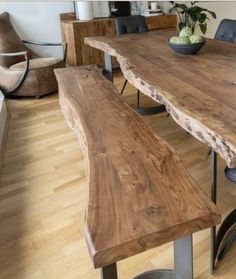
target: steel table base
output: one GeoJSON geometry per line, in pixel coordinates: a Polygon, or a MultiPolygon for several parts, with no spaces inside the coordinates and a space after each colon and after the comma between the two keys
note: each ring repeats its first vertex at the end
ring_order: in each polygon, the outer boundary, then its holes
{"type": "Polygon", "coordinates": [[[139,113],[139,114],[143,116],[148,115],[156,114],[161,113],[166,111],[166,109],[164,105],[158,105],[160,106],[150,107],[143,107],[135,108],[135,111],[139,113]]]}
{"type": "MultiPolygon", "coordinates": [[[[112,62],[112,58],[108,53],[104,52],[104,75],[109,81],[113,82],[113,73],[112,62]]],[[[164,112],[166,109],[164,105],[159,105],[159,106],[143,108],[138,106],[135,110],[137,112],[141,115],[150,115],[164,112]]],[[[122,94],[127,83],[127,80],[126,80],[121,92],[121,94],[122,94]]],[[[137,94],[138,101],[137,103],[139,104],[140,93],[137,94]]]]}

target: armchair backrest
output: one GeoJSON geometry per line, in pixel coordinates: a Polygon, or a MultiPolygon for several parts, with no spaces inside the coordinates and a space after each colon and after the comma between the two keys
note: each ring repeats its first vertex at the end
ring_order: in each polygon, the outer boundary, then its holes
{"type": "MultiPolygon", "coordinates": [[[[14,29],[12,25],[9,16],[8,12],[4,12],[0,14],[0,52],[9,53],[13,52],[28,51],[29,57],[30,58],[35,55],[34,54],[34,53],[26,47],[14,29]]],[[[0,65],[7,67],[9,67],[14,64],[24,61],[24,57],[23,56],[3,57],[0,56],[0,65]]]]}
{"type": "Polygon", "coordinates": [[[147,32],[148,30],[144,16],[137,15],[135,16],[119,17],[115,18],[116,32],[118,34],[136,33],[140,33],[147,32]]]}
{"type": "Polygon", "coordinates": [[[227,19],[223,19],[220,24],[215,35],[215,39],[225,41],[236,43],[236,20],[227,19]]]}

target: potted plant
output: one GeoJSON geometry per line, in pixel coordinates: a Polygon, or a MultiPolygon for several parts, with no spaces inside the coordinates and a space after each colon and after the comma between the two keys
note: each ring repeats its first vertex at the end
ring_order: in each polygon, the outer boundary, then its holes
{"type": "Polygon", "coordinates": [[[216,13],[207,9],[196,5],[197,2],[198,4],[198,1],[191,1],[189,6],[185,4],[179,3],[175,3],[174,1],[170,1],[173,7],[170,9],[170,13],[174,11],[178,14],[179,22],[178,26],[180,31],[185,27],[190,27],[192,31],[193,35],[198,26],[203,34],[205,34],[207,30],[207,22],[210,18],[208,17],[210,16],[215,19],[216,19],[216,13]]]}
{"type": "Polygon", "coordinates": [[[209,10],[196,5],[196,1],[190,3],[190,5],[178,3],[171,1],[172,7],[169,12],[175,11],[178,15],[179,21],[178,28],[179,26],[179,36],[175,36],[169,39],[168,42],[169,46],[176,52],[180,54],[194,54],[198,52],[206,43],[206,39],[198,34],[194,34],[198,26],[203,34],[205,34],[207,30],[207,21],[209,20],[209,16],[216,18],[215,12],[209,10]]]}

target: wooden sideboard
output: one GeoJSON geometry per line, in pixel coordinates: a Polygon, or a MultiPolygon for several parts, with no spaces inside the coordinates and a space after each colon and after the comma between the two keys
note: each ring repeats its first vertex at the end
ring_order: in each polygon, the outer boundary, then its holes
{"type": "MultiPolygon", "coordinates": [[[[103,55],[101,51],[84,44],[84,37],[97,36],[115,35],[115,25],[114,18],[101,18],[88,21],[80,21],[75,19],[75,13],[68,13],[60,15],[62,36],[63,40],[68,43],[67,64],[74,66],[81,65],[87,65],[92,64],[103,65],[103,55]]],[[[153,30],[171,28],[175,28],[177,23],[177,19],[176,15],[165,15],[161,16],[157,16],[145,17],[149,31],[153,30]]]]}

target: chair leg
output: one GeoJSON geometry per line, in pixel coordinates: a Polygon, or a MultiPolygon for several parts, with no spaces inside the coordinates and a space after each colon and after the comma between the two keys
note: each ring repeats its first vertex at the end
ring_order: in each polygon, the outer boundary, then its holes
{"type": "Polygon", "coordinates": [[[126,87],[128,81],[126,79],[124,83],[120,94],[122,95],[126,87]]]}
{"type": "Polygon", "coordinates": [[[140,92],[141,91],[137,90],[137,108],[140,108],[140,92]]]}

